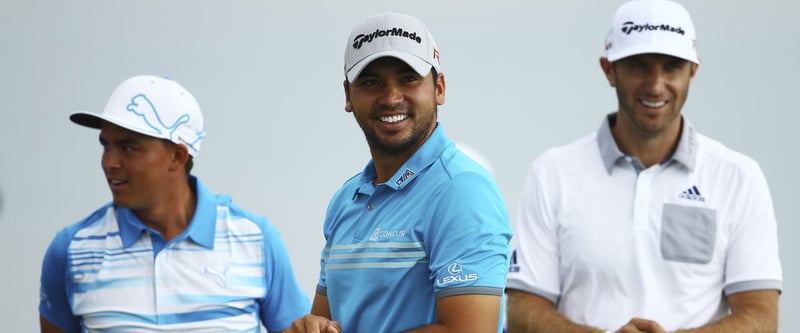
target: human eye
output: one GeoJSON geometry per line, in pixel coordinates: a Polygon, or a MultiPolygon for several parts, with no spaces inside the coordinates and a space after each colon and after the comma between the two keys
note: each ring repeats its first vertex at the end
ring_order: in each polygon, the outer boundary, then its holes
{"type": "Polygon", "coordinates": [[[632,61],[627,62],[628,67],[632,69],[637,70],[644,69],[645,67],[645,63],[642,61],[634,60],[630,60],[632,61]]]}
{"type": "Polygon", "coordinates": [[[678,61],[674,61],[667,63],[666,68],[667,70],[671,71],[675,71],[680,70],[686,65],[687,61],[683,60],[676,60],[678,61]]]}
{"type": "Polygon", "coordinates": [[[402,82],[409,83],[415,82],[419,80],[420,79],[417,75],[409,74],[402,77],[402,82]]]}
{"type": "Polygon", "coordinates": [[[138,150],[136,146],[132,144],[122,144],[120,147],[121,152],[130,153],[134,152],[138,150]]]}
{"type": "Polygon", "coordinates": [[[360,79],[357,81],[357,85],[363,87],[370,87],[378,85],[378,80],[374,78],[362,78],[364,79],[360,79]]]}

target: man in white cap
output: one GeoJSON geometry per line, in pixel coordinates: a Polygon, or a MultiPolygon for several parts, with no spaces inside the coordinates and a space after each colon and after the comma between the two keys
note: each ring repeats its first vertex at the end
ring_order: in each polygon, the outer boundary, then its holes
{"type": "Polygon", "coordinates": [[[400,13],[382,13],[370,17],[354,28],[347,42],[345,54],[345,110],[353,114],[365,135],[372,158],[361,172],[348,180],[333,197],[328,208],[323,228],[326,244],[322,252],[320,276],[311,314],[295,323],[289,332],[496,332],[499,327],[500,310],[509,257],[510,225],[506,207],[495,183],[487,170],[461,152],[445,135],[437,119],[437,106],[445,102],[445,78],[441,71],[436,43],[427,28],[417,19],[400,13]]]}
{"type": "Polygon", "coordinates": [[[40,320],[41,332],[260,332],[262,323],[271,332],[283,331],[310,310],[310,302],[298,285],[284,245],[276,229],[263,217],[257,216],[233,204],[229,196],[213,194],[190,172],[205,133],[202,113],[195,98],[177,82],[160,77],[143,75],[127,79],[114,91],[103,113],[77,112],[69,117],[75,123],[100,130],[99,141],[103,148],[101,163],[113,200],[82,220],[63,229],[56,235],[45,254],[41,275],[40,320]]]}
{"type": "Polygon", "coordinates": [[[782,286],[775,217],[766,180],[756,161],[696,132],[681,111],[699,65],[694,26],[688,13],[682,5],[668,0],[634,0],[619,6],[605,43],[606,55],[600,59],[601,68],[617,95],[619,109],[605,118],[597,132],[568,145],[548,150],[533,162],[521,197],[508,282],[508,332],[777,332],[778,295],[782,286]]]}

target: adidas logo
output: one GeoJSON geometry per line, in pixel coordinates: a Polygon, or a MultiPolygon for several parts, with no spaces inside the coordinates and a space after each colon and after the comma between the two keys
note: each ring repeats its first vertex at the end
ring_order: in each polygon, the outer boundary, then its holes
{"type": "Polygon", "coordinates": [[[705,202],[705,198],[700,192],[696,186],[693,186],[685,190],[679,194],[679,197],[684,199],[698,201],[705,202]]]}

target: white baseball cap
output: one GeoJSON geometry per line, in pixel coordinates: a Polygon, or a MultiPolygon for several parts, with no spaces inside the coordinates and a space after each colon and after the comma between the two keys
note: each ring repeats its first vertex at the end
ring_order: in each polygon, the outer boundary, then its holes
{"type": "Polygon", "coordinates": [[[618,8],[615,14],[605,42],[606,57],[611,62],[636,54],[653,53],[670,55],[699,64],[699,59],[697,54],[695,29],[688,11],[679,3],[667,0],[634,0],[625,3],[618,8]]]}
{"type": "Polygon", "coordinates": [[[68,118],[76,124],[98,129],[102,127],[103,121],[109,122],[135,132],[185,145],[192,156],[198,156],[201,142],[205,134],[203,118],[199,105],[193,95],[175,81],[166,78],[148,75],[142,75],[130,78],[121,83],[112,94],[103,112],[98,114],[84,111],[74,113],[68,118]]]}
{"type": "Polygon", "coordinates": [[[422,22],[415,18],[405,14],[389,12],[384,12],[369,17],[361,23],[355,26],[351,33],[346,45],[344,71],[349,82],[354,81],[366,66],[376,59],[387,56],[398,58],[406,63],[419,74],[425,76],[433,68],[440,73],[439,53],[433,36],[422,22]]]}

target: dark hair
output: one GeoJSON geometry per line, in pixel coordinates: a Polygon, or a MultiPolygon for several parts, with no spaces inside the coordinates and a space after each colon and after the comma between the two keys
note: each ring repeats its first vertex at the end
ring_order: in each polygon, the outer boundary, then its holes
{"type": "MultiPolygon", "coordinates": [[[[186,163],[185,166],[185,171],[187,175],[189,175],[193,167],[193,156],[190,154],[188,154],[188,158],[186,163]]],[[[177,144],[167,139],[161,139],[161,140],[164,144],[171,145],[177,145],[177,144]]]]}
{"type": "Polygon", "coordinates": [[[187,161],[185,165],[185,170],[187,175],[189,175],[193,167],[193,156],[189,155],[187,161]]]}

